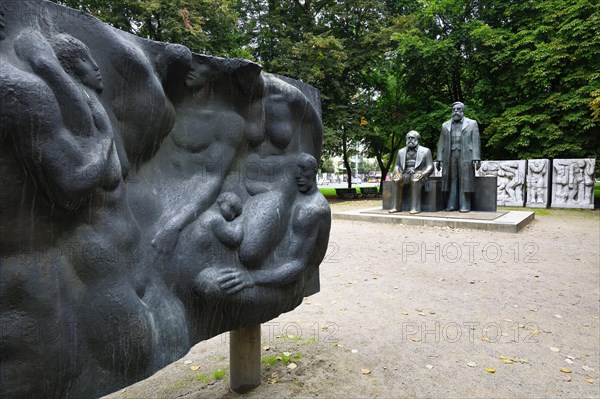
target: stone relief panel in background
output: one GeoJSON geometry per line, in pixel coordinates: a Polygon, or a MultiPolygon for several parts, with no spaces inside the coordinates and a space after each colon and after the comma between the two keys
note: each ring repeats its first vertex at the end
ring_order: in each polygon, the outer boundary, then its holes
{"type": "Polygon", "coordinates": [[[541,208],[545,208],[549,206],[550,181],[551,171],[549,159],[531,159],[527,161],[527,170],[526,179],[527,183],[526,188],[526,207],[541,208]]]}
{"type": "Polygon", "coordinates": [[[478,172],[478,176],[497,176],[497,206],[524,206],[524,201],[526,166],[526,160],[513,160],[491,161],[487,160],[481,162],[481,167],[478,172]]]}
{"type": "Polygon", "coordinates": [[[112,28],[87,14],[41,0],[3,0],[0,4],[0,187],[0,308],[1,338],[0,397],[97,397],[144,378],[186,354],[191,345],[225,331],[265,322],[298,306],[305,296],[318,291],[318,267],[326,252],[331,221],[328,203],[316,188],[315,175],[323,141],[319,92],[305,84],[270,74],[251,61],[222,59],[192,53],[185,46],[148,41],[112,28]]]}
{"type": "Polygon", "coordinates": [[[552,165],[552,197],[551,206],[553,207],[594,209],[594,181],[595,159],[588,158],[586,159],[554,159],[552,165]]]}

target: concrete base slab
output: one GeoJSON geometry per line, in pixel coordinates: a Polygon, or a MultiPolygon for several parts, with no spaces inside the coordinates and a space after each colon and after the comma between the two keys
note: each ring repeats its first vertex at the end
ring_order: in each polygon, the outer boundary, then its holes
{"type": "Polygon", "coordinates": [[[411,215],[406,212],[396,213],[388,213],[388,211],[381,208],[370,208],[366,209],[338,212],[333,213],[333,219],[350,220],[384,223],[413,225],[422,226],[433,226],[457,228],[517,233],[534,219],[534,212],[530,211],[508,211],[486,212],[471,212],[467,213],[451,212],[422,212],[415,215],[411,215]]]}

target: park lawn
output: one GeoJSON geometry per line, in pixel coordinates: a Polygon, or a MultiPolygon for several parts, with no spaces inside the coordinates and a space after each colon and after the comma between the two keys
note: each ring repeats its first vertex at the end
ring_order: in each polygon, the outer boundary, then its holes
{"type": "MultiPolygon", "coordinates": [[[[327,198],[336,198],[336,195],[335,188],[329,187],[320,187],[319,189],[322,194],[327,198]]],[[[596,182],[594,185],[594,195],[597,199],[598,198],[600,197],[600,182],[596,182]]],[[[530,209],[537,213],[535,214],[543,214],[544,210],[540,208],[539,209],[533,208],[530,209]]],[[[516,210],[518,209],[513,209],[516,210]]]]}
{"type": "Polygon", "coordinates": [[[325,197],[335,197],[336,195],[335,188],[324,187],[320,187],[319,190],[325,197]]]}

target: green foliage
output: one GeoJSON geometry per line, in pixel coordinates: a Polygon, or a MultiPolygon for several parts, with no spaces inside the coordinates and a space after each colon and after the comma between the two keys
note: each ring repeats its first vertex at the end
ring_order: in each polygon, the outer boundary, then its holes
{"type": "Polygon", "coordinates": [[[324,187],[320,187],[319,190],[325,197],[330,198],[336,197],[336,193],[335,188],[324,187]]]}
{"type": "Polygon", "coordinates": [[[486,128],[483,135],[491,152],[496,158],[571,157],[598,156],[600,147],[598,118],[600,102],[599,98],[600,74],[597,67],[600,61],[600,9],[598,5],[588,1],[578,0],[568,4],[557,0],[549,0],[542,2],[514,3],[506,7],[501,15],[492,15],[488,24],[483,24],[472,32],[472,37],[478,49],[474,66],[482,80],[473,95],[480,99],[481,107],[489,109],[487,117],[482,123],[486,128]],[[507,16],[521,15],[509,24],[501,22],[507,16]]]}
{"type": "Polygon", "coordinates": [[[280,362],[284,365],[288,366],[291,362],[295,362],[301,359],[301,353],[299,352],[295,353],[283,352],[279,354],[275,354],[261,357],[261,362],[264,366],[268,368],[280,362]]]}
{"type": "Polygon", "coordinates": [[[209,377],[204,374],[200,372],[189,376],[188,378],[190,381],[194,381],[199,382],[203,384],[206,384],[210,382],[211,381],[210,377],[209,377]]]}
{"type": "Polygon", "coordinates": [[[52,1],[84,11],[119,29],[153,40],[183,44],[195,52],[234,57],[251,56],[245,48],[237,25],[238,16],[234,11],[233,0],[175,0],[171,1],[145,0],[54,0],[52,1]]]}
{"type": "Polygon", "coordinates": [[[226,370],[224,369],[217,369],[219,370],[215,370],[212,374],[213,379],[216,380],[220,380],[224,379],[227,374],[226,370]]]}
{"type": "Polygon", "coordinates": [[[343,155],[347,174],[352,173],[348,157],[360,147],[367,155],[376,157],[383,176],[392,167],[397,150],[404,145],[404,136],[410,129],[421,132],[421,143],[434,151],[441,123],[450,117],[450,103],[462,100],[467,106],[467,116],[479,121],[482,138],[482,157],[490,159],[565,157],[600,157],[600,6],[597,1],[585,0],[504,1],[499,0],[259,0],[54,0],[90,13],[118,28],[155,40],[182,43],[194,51],[229,57],[251,58],[263,64],[266,70],[299,79],[321,90],[324,127],[324,149],[327,155],[343,155]]]}
{"type": "MultiPolygon", "coordinates": [[[[557,0],[520,2],[503,2],[495,0],[443,0],[435,2],[420,2],[421,7],[395,16],[391,39],[396,45],[381,73],[393,79],[406,99],[402,106],[411,128],[419,131],[423,137],[422,144],[434,147],[441,122],[449,118],[449,103],[462,100],[467,106],[467,116],[479,120],[482,137],[484,158],[506,159],[517,158],[598,156],[600,149],[600,132],[598,120],[600,113],[600,73],[597,68],[600,62],[600,8],[595,2],[580,0],[567,3],[557,0]]],[[[393,96],[384,92],[380,102],[393,101],[393,96]]],[[[398,123],[406,132],[409,127],[398,123]]]]}
{"type": "Polygon", "coordinates": [[[265,356],[261,357],[261,362],[264,367],[268,368],[274,365],[278,362],[277,356],[275,355],[271,355],[269,356],[265,356]]]}
{"type": "Polygon", "coordinates": [[[335,171],[335,167],[332,160],[329,158],[322,158],[321,161],[320,168],[322,172],[327,173],[334,173],[335,171]]]}

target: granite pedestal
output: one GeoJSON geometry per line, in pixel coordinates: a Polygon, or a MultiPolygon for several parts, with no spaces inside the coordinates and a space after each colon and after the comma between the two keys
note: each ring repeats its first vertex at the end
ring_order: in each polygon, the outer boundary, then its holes
{"type": "MultiPolygon", "coordinates": [[[[497,185],[495,176],[484,176],[475,178],[475,187],[476,191],[472,197],[472,211],[487,212],[496,212],[497,196],[497,185]]],[[[421,212],[435,212],[442,211],[445,207],[446,199],[448,193],[442,193],[441,188],[442,184],[441,177],[429,177],[427,184],[422,186],[421,201],[421,212]]],[[[383,187],[383,210],[389,210],[392,206],[392,185],[395,182],[385,181],[383,187]]],[[[402,206],[402,211],[410,211],[410,191],[408,185],[404,187],[402,206]]]]}

